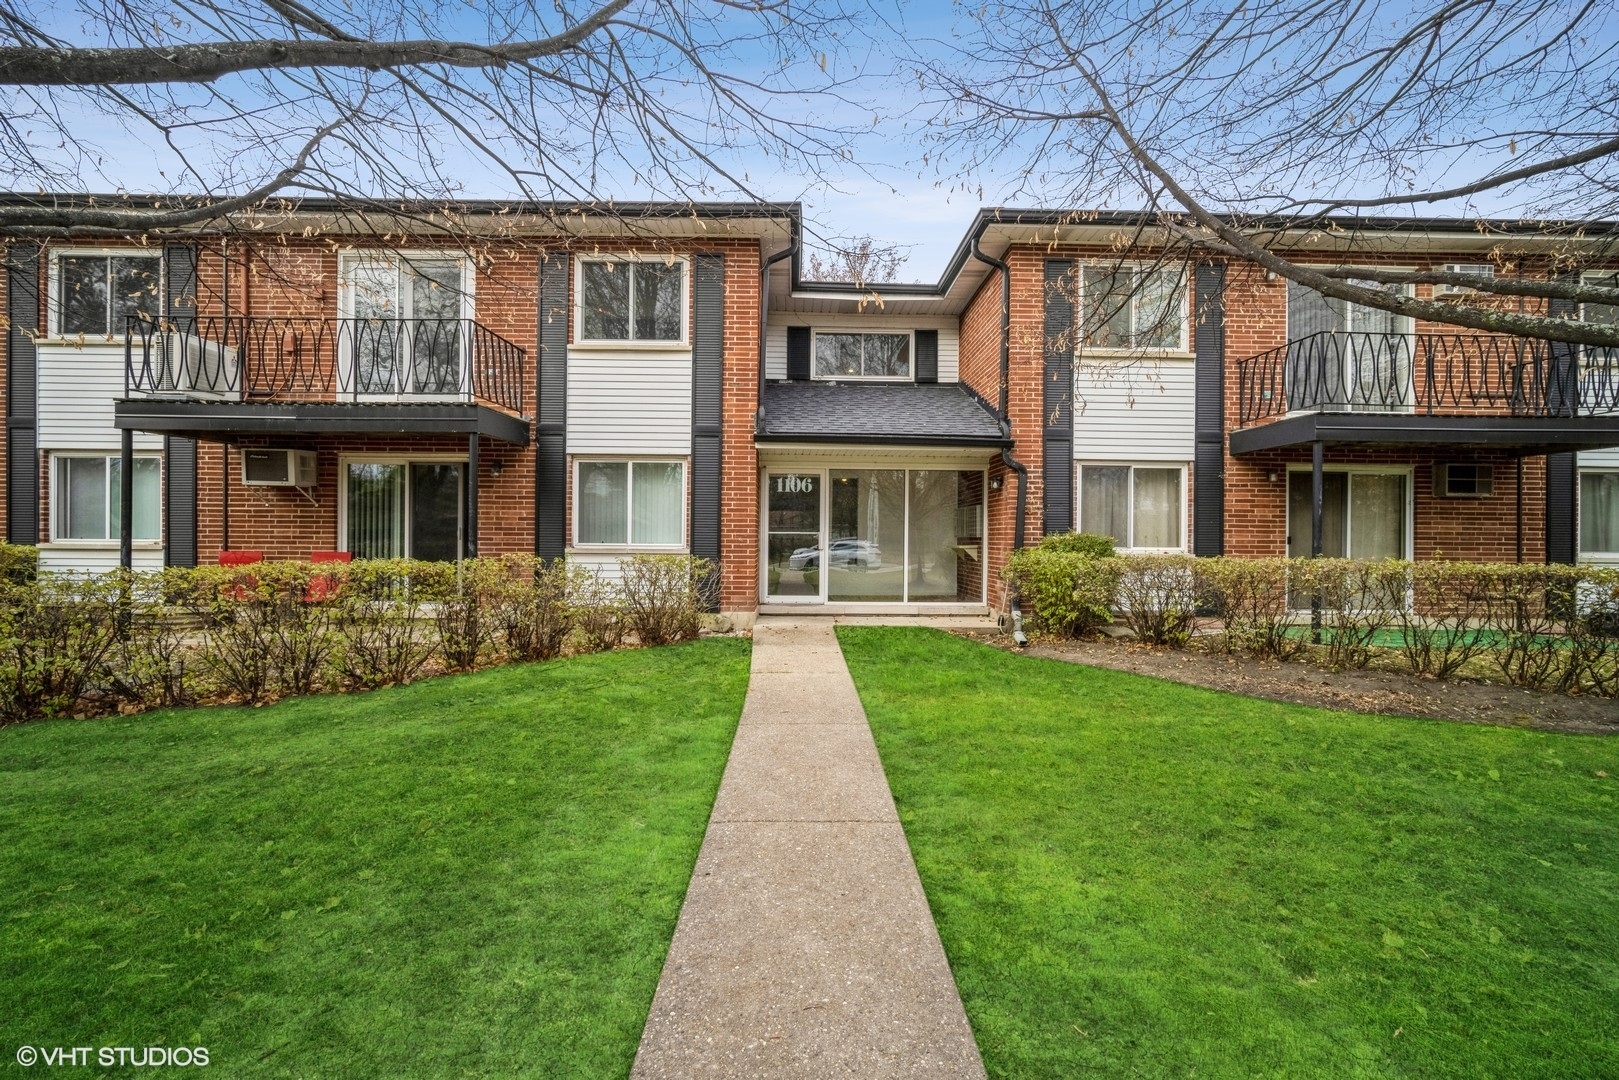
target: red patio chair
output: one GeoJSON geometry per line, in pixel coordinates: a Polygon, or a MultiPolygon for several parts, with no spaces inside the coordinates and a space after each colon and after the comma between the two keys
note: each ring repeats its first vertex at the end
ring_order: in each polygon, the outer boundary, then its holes
{"type": "MultiPolygon", "coordinates": [[[[339,583],[335,576],[326,574],[312,576],[304,598],[310,602],[320,602],[329,599],[337,593],[339,583]]],[[[348,563],[352,561],[352,553],[344,551],[317,551],[310,554],[311,563],[348,563]]]]}
{"type": "MultiPolygon", "coordinates": [[[[241,602],[254,598],[258,585],[257,576],[250,574],[243,574],[234,578],[232,582],[225,590],[225,595],[231,599],[241,602]]],[[[258,550],[233,550],[219,552],[218,563],[221,567],[244,566],[262,562],[264,558],[263,552],[258,550]]]]}

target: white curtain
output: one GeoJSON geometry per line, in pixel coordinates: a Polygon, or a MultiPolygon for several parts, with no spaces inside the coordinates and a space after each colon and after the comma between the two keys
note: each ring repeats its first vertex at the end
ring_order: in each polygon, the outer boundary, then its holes
{"type": "Polygon", "coordinates": [[[1128,526],[1129,466],[1085,466],[1081,470],[1081,531],[1092,534],[1110,536],[1118,546],[1129,546],[1128,526]]]}
{"type": "Polygon", "coordinates": [[[348,466],[347,503],[347,549],[358,559],[400,558],[405,556],[405,489],[407,466],[399,463],[352,463],[348,466]]]}
{"type": "Polygon", "coordinates": [[[625,544],[629,542],[628,527],[628,462],[582,462],[578,470],[578,490],[575,501],[578,519],[576,532],[580,544],[625,544]]]}
{"type": "Polygon", "coordinates": [[[1608,553],[1619,552],[1619,472],[1588,472],[1581,474],[1579,510],[1581,553],[1608,553]]]}
{"type": "Polygon", "coordinates": [[[1139,548],[1180,548],[1182,542],[1180,480],[1180,469],[1137,468],[1134,472],[1134,533],[1131,546],[1139,548]]]}
{"type": "Polygon", "coordinates": [[[682,532],[684,495],[683,464],[676,462],[636,462],[633,467],[631,543],[637,545],[681,545],[685,539],[682,532]]]}
{"type": "Polygon", "coordinates": [[[1349,557],[1360,559],[1398,558],[1403,556],[1405,547],[1406,477],[1398,474],[1356,473],[1350,477],[1350,518],[1349,557]]]}

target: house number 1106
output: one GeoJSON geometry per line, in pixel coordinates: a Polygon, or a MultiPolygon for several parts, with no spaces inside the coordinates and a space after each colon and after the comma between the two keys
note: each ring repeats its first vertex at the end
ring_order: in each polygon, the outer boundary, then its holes
{"type": "Polygon", "coordinates": [[[806,493],[812,491],[814,487],[814,478],[809,476],[793,475],[775,477],[775,489],[777,493],[806,493]]]}

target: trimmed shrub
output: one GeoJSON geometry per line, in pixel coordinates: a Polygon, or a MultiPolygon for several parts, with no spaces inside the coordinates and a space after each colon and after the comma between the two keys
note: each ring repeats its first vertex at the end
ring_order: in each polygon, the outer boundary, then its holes
{"type": "Polygon", "coordinates": [[[420,674],[438,650],[437,638],[424,623],[421,593],[412,586],[412,572],[419,564],[404,560],[371,560],[348,565],[335,599],[336,637],[331,663],[344,688],[367,689],[393,684],[407,684],[420,674]]]}
{"type": "Polygon", "coordinates": [[[1072,532],[1046,534],[1039,543],[1038,550],[1056,553],[1080,555],[1095,559],[1111,558],[1116,554],[1112,537],[1095,534],[1072,532]]]}
{"type": "Polygon", "coordinates": [[[634,555],[621,560],[621,584],[625,627],[643,645],[660,645],[695,639],[699,632],[702,614],[715,608],[717,579],[709,560],[682,555],[634,555]]]}
{"type": "Polygon", "coordinates": [[[1037,629],[1060,637],[1075,637],[1091,633],[1110,622],[1118,583],[1119,564],[1112,558],[1100,559],[1074,552],[1052,551],[1036,548],[1014,553],[1008,565],[1006,575],[1015,583],[1037,629]]]}
{"type": "Polygon", "coordinates": [[[1378,638],[1386,634],[1407,604],[1410,564],[1399,560],[1362,561],[1345,559],[1293,559],[1288,570],[1294,604],[1308,598],[1319,601],[1322,623],[1321,644],[1329,667],[1342,670],[1363,669],[1370,664],[1378,638]]]}
{"type": "Polygon", "coordinates": [[[625,632],[625,611],[622,593],[618,585],[590,567],[574,567],[568,578],[569,607],[574,626],[570,641],[579,652],[607,651],[622,644],[625,632]]]}
{"type": "Polygon", "coordinates": [[[1408,564],[1411,577],[1410,602],[1394,613],[1401,637],[1401,648],[1411,673],[1444,679],[1460,672],[1487,644],[1487,638],[1480,632],[1490,585],[1490,569],[1482,564],[1420,562],[1408,564]]]}
{"type": "Polygon", "coordinates": [[[92,577],[42,573],[23,583],[0,577],[0,723],[12,723],[48,716],[71,715],[88,692],[107,685],[106,663],[117,638],[120,619],[120,602],[126,595],[127,578],[120,574],[92,577]]]}
{"type": "Polygon", "coordinates": [[[559,560],[544,560],[528,554],[514,554],[501,557],[502,573],[494,600],[494,616],[500,641],[509,657],[523,662],[548,660],[560,654],[575,622],[570,596],[570,580],[578,575],[590,573],[585,568],[559,560]]]}
{"type": "Polygon", "coordinates": [[[1199,606],[1198,560],[1191,556],[1178,554],[1129,555],[1111,560],[1117,581],[1115,596],[1121,618],[1143,643],[1181,647],[1190,639],[1199,606]]]}
{"type": "Polygon", "coordinates": [[[1298,655],[1307,645],[1307,636],[1298,632],[1296,615],[1290,604],[1288,591],[1290,560],[1283,558],[1249,559],[1218,558],[1201,560],[1199,564],[1204,593],[1212,610],[1224,621],[1223,647],[1230,652],[1247,652],[1263,658],[1286,661],[1298,655]]]}

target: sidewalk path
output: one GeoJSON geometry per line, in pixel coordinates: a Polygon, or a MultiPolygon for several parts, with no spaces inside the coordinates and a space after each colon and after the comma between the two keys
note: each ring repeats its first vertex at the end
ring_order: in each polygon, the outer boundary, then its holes
{"type": "Polygon", "coordinates": [[[632,1078],[748,1077],[785,1078],[984,1077],[984,1070],[905,840],[870,731],[829,621],[762,621],[755,627],[751,681],[736,738],[632,1072],[632,1078]]]}

